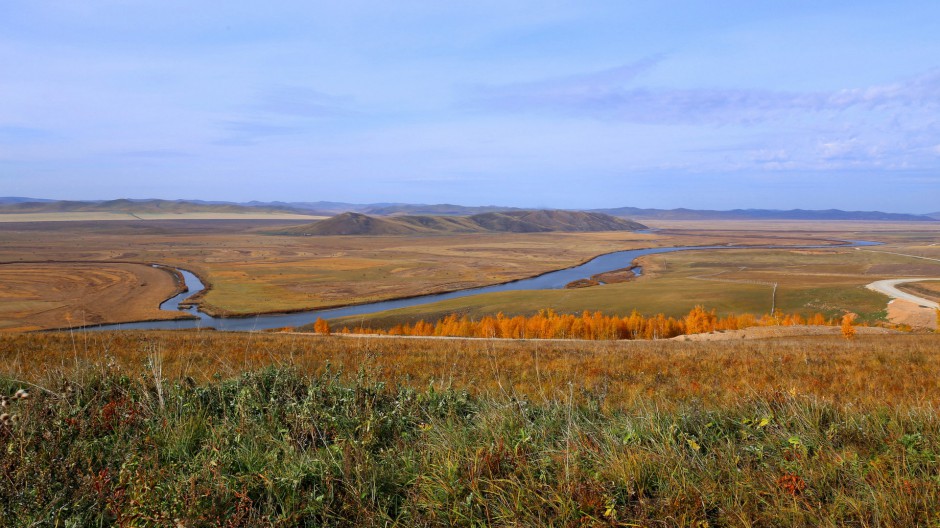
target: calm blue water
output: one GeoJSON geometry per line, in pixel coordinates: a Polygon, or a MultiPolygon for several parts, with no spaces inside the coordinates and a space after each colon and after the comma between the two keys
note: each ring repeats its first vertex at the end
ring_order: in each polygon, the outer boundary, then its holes
{"type": "MultiPolygon", "coordinates": [[[[91,330],[174,329],[213,328],[219,330],[248,331],[311,324],[318,316],[327,319],[356,315],[370,314],[387,310],[428,304],[440,301],[493,292],[524,290],[560,289],[572,281],[588,278],[596,274],[629,267],[634,260],[642,256],[680,251],[726,249],[799,249],[833,247],[833,246],[812,245],[808,246],[704,246],[641,249],[621,251],[599,256],[581,265],[544,274],[540,276],[503,284],[439,294],[426,295],[412,298],[384,301],[327,310],[315,310],[285,314],[272,314],[241,318],[216,318],[201,312],[195,307],[183,310],[198,317],[198,319],[114,324],[87,328],[91,330]]],[[[189,290],[166,301],[159,306],[163,310],[178,311],[180,302],[204,289],[204,284],[191,272],[180,269],[189,290]]],[[[865,241],[845,241],[849,247],[872,246],[880,243],[865,241]]]]}

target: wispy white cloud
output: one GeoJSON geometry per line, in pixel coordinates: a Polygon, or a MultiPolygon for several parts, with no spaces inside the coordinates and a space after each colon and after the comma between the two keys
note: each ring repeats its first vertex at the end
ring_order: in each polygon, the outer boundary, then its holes
{"type": "Polygon", "coordinates": [[[230,110],[230,116],[226,119],[217,121],[215,125],[222,137],[213,144],[231,146],[252,145],[269,138],[306,134],[322,127],[334,126],[338,121],[361,116],[362,112],[358,110],[353,97],[333,95],[306,86],[290,85],[279,85],[258,90],[247,102],[237,105],[230,110]]]}
{"type": "Polygon", "coordinates": [[[546,80],[500,86],[480,87],[465,96],[460,105],[481,111],[505,113],[538,113],[639,123],[752,123],[787,117],[793,112],[817,113],[824,112],[841,112],[857,108],[870,110],[936,107],[940,102],[940,69],[896,84],[826,92],[801,92],[738,88],[664,88],[637,86],[633,82],[639,74],[655,66],[659,59],[648,60],[598,72],[546,80]]]}

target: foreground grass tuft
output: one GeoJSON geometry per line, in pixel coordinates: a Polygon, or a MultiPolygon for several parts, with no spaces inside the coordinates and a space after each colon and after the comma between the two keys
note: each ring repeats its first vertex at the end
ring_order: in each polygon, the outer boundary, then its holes
{"type": "MultiPolygon", "coordinates": [[[[470,393],[460,388],[430,384],[420,389],[363,372],[344,375],[329,368],[311,375],[289,367],[267,367],[227,379],[165,381],[150,368],[138,375],[105,367],[94,367],[36,381],[41,388],[9,408],[17,421],[0,427],[0,516],[6,525],[156,526],[497,526],[761,525],[765,526],[922,525],[938,522],[940,515],[940,421],[933,410],[832,403],[786,391],[743,396],[731,403],[707,406],[693,400],[662,407],[654,400],[613,407],[603,403],[603,395],[575,386],[535,402],[516,392],[470,393]]],[[[13,394],[24,385],[9,378],[0,382],[0,394],[13,394]]]]}

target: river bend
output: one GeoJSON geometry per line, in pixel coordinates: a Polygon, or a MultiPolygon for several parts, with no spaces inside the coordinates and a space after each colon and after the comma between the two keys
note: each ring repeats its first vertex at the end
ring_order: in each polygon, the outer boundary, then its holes
{"type": "MultiPolygon", "coordinates": [[[[199,311],[197,306],[181,309],[179,304],[206,288],[197,276],[186,270],[178,270],[182,275],[188,290],[160,304],[162,310],[181,311],[195,315],[198,319],[121,323],[86,328],[90,330],[172,329],[214,328],[218,330],[237,331],[249,331],[285,327],[295,327],[311,323],[318,317],[328,319],[368,314],[400,308],[416,306],[452,299],[487,293],[504,291],[560,289],[573,281],[590,277],[597,274],[630,267],[635,259],[643,256],[681,251],[728,249],[799,249],[841,247],[828,245],[804,245],[800,246],[695,246],[639,249],[620,251],[602,255],[580,265],[543,274],[539,276],[501,284],[444,293],[405,298],[337,308],[233,318],[214,317],[199,311]]],[[[865,241],[846,241],[846,247],[872,246],[880,243],[865,241]]]]}

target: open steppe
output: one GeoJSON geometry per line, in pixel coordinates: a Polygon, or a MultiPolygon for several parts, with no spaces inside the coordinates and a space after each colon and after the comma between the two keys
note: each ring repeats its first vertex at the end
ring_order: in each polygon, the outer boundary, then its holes
{"type": "MultiPolygon", "coordinates": [[[[794,245],[798,242],[773,237],[797,237],[836,240],[873,240],[885,245],[863,248],[765,249],[727,249],[680,252],[642,257],[637,262],[644,268],[642,277],[627,282],[575,289],[493,293],[386,312],[366,317],[351,317],[335,321],[337,326],[355,325],[365,321],[367,326],[387,328],[403,322],[423,319],[432,321],[452,313],[468,314],[473,317],[502,312],[508,315],[530,315],[546,307],[561,313],[579,313],[584,310],[626,315],[635,309],[644,314],[682,315],[698,304],[718,310],[719,314],[738,313],[768,314],[772,309],[806,316],[818,311],[829,317],[839,317],[848,312],[857,313],[859,322],[872,323],[886,320],[888,299],[884,295],[867,290],[863,286],[881,278],[935,276],[940,272],[940,261],[928,259],[940,258],[940,226],[916,224],[834,222],[825,223],[716,221],[712,222],[657,222],[650,222],[661,229],[655,235],[668,239],[673,237],[695,245],[712,245],[716,239],[729,244],[749,244],[738,237],[745,235],[773,244],[794,245]]],[[[935,327],[932,312],[915,319],[935,327]]]]}
{"type": "MultiPolygon", "coordinates": [[[[650,341],[439,339],[197,331],[52,332],[0,334],[0,395],[9,396],[0,425],[0,517],[16,525],[206,525],[223,518],[235,525],[436,526],[468,525],[641,526],[664,524],[706,526],[917,525],[936,518],[940,500],[936,469],[940,367],[937,336],[863,327],[849,340],[835,327],[768,327],[650,341]]],[[[269,311],[336,304],[488,284],[570,266],[602,253],[629,248],[695,245],[831,244],[814,249],[729,249],[681,252],[641,258],[644,274],[638,279],[580,289],[490,294],[371,317],[370,325],[451,313],[524,313],[538,310],[683,313],[698,303],[723,312],[823,312],[835,317],[851,311],[868,323],[883,320],[888,298],[863,286],[882,277],[938,276],[938,227],[927,224],[767,223],[664,224],[652,233],[480,233],[437,236],[270,236],[282,223],[271,221],[5,223],[0,254],[5,303],[20,329],[63,327],[81,314],[105,320],[151,318],[157,303],[177,290],[172,274],[148,265],[156,263],[193,270],[211,286],[203,306],[217,312],[269,311]],[[834,240],[872,239],[886,244],[865,248],[830,247],[834,240]]]]}
{"type": "MultiPolygon", "coordinates": [[[[17,328],[52,328],[82,324],[76,311],[67,322],[64,311],[46,312],[46,307],[61,300],[56,283],[73,275],[70,266],[144,265],[155,263],[192,270],[210,287],[201,300],[201,309],[213,314],[244,315],[344,305],[474,287],[518,279],[577,264],[600,254],[623,249],[692,245],[831,244],[833,240],[862,239],[886,242],[882,247],[860,249],[830,248],[807,250],[742,250],[698,251],[648,257],[642,261],[644,276],[638,280],[574,290],[502,293],[467,298],[374,317],[379,324],[408,318],[432,318],[449,313],[534,313],[544,307],[566,312],[593,310],[624,314],[636,309],[646,313],[682,314],[698,304],[724,312],[766,313],[773,307],[789,312],[821,312],[834,317],[853,310],[867,323],[884,318],[887,298],[862,287],[875,279],[935,275],[940,271],[940,262],[906,256],[940,257],[940,227],[930,223],[850,222],[682,222],[656,221],[654,232],[548,233],[478,233],[431,236],[280,236],[268,234],[288,226],[282,221],[158,221],[97,222],[5,223],[0,231],[0,268],[29,261],[64,267],[62,272],[29,278],[31,267],[21,266],[11,275],[49,288],[8,289],[7,304],[16,302],[17,328]],[[779,284],[774,298],[771,283],[779,284]]],[[[158,299],[167,297],[167,287],[154,291],[160,281],[142,281],[131,274],[115,302],[95,301],[96,311],[83,320],[114,321],[167,316],[154,314],[158,299]]]]}

